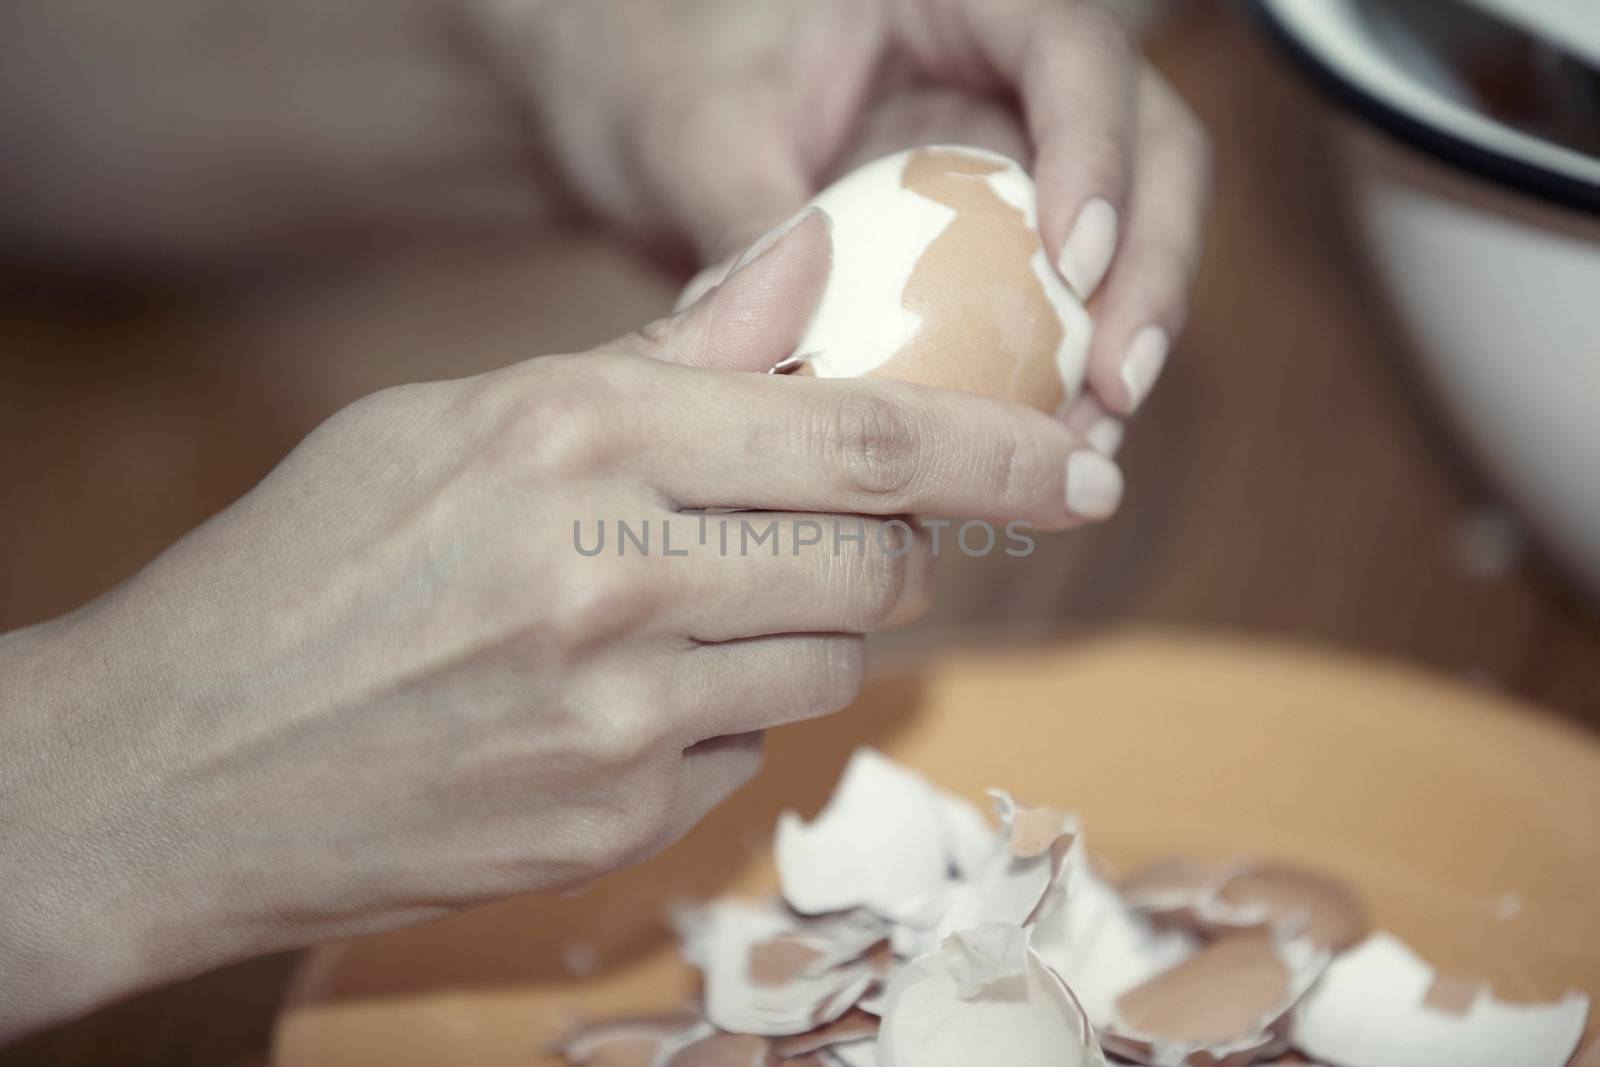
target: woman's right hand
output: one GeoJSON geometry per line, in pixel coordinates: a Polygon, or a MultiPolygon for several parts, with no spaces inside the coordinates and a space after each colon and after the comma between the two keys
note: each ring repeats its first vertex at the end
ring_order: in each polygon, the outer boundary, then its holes
{"type": "Polygon", "coordinates": [[[478,900],[578,885],[662,849],[757,771],[764,728],[841,709],[862,682],[862,634],[916,616],[930,598],[926,534],[905,554],[874,532],[887,516],[929,514],[1071,526],[1067,472],[1109,465],[1063,424],[1015,405],[890,383],[815,380],[755,374],[789,353],[829,267],[827,228],[813,217],[680,315],[590,354],[541,358],[473,379],[395,388],[357,402],[322,425],[253,491],[178,543],[130,581],[81,611],[0,641],[0,703],[8,707],[0,756],[0,1035],[33,1027],[138,988],[264,951],[413,922],[478,900]],[[815,521],[827,534],[810,546],[796,522],[778,522],[778,540],[739,551],[742,527],[761,533],[772,518],[815,521]],[[650,532],[649,550],[618,553],[617,522],[650,532]],[[856,516],[868,516],[864,545],[832,543],[835,518],[852,535],[856,516]],[[727,517],[692,513],[705,508],[756,512],[727,517]],[[590,550],[604,522],[606,550],[590,550]]]}

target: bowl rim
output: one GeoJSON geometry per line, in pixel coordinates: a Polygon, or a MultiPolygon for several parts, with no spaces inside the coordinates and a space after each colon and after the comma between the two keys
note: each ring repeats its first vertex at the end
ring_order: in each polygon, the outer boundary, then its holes
{"type": "Polygon", "coordinates": [[[1414,104],[1370,72],[1363,71],[1340,56],[1316,21],[1335,11],[1350,13],[1351,0],[1312,0],[1319,7],[1314,12],[1296,0],[1249,0],[1249,7],[1268,34],[1323,93],[1361,119],[1407,145],[1452,166],[1537,199],[1592,215],[1600,215],[1600,161],[1502,124],[1460,106],[1412,81],[1407,88],[1433,97],[1428,101],[1436,113],[1432,119],[1419,114],[1414,104]],[[1437,118],[1446,115],[1453,121],[1442,123],[1437,118]],[[1579,172],[1593,169],[1592,179],[1579,172]]]}

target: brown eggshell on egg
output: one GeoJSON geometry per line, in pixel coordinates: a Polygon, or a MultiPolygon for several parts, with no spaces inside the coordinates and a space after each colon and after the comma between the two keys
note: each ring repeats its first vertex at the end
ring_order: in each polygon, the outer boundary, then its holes
{"type": "Polygon", "coordinates": [[[1081,303],[1052,270],[1036,229],[1032,183],[1016,162],[982,149],[933,145],[886,157],[846,177],[812,201],[829,214],[834,247],[833,270],[815,317],[798,348],[799,373],[828,377],[881,377],[1020,402],[1048,412],[1059,412],[1080,386],[1091,326],[1081,303]]]}

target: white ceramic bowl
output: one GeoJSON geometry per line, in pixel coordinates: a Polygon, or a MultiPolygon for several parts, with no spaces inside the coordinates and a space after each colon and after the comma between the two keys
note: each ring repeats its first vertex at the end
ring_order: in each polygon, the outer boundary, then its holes
{"type": "Polygon", "coordinates": [[[1342,126],[1340,145],[1356,219],[1371,262],[1420,361],[1424,378],[1484,468],[1537,534],[1600,602],[1600,159],[1491,119],[1449,87],[1448,74],[1369,15],[1379,5],[1352,0],[1257,0],[1257,10],[1277,38],[1313,77],[1360,119],[1342,126]]]}

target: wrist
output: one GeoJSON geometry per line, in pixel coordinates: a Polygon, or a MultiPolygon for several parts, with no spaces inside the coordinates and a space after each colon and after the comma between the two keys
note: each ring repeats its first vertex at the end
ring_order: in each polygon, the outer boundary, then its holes
{"type": "Polygon", "coordinates": [[[84,850],[67,838],[60,823],[72,821],[66,809],[84,788],[65,767],[57,736],[76,702],[67,685],[74,676],[63,649],[63,623],[57,621],[0,636],[0,768],[0,853],[6,860],[0,864],[0,1044],[89,1009],[117,994],[118,987],[129,983],[128,961],[104,919],[103,906],[94,900],[87,871],[77,872],[84,850]]]}
{"type": "Polygon", "coordinates": [[[186,931],[205,928],[206,914],[182,882],[183,830],[152,816],[171,778],[143,746],[126,745],[127,736],[153,725],[138,712],[154,696],[149,676],[128,672],[124,665],[143,656],[138,649],[108,645],[93,606],[54,621],[0,637],[0,874],[0,1044],[92,1010],[116,999],[232,958],[186,931]]]}

